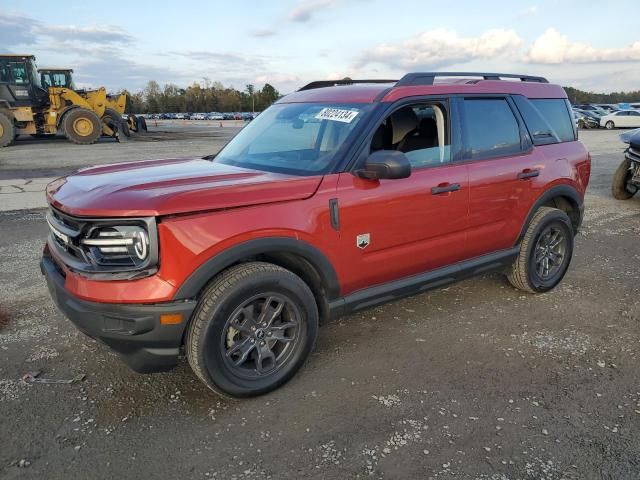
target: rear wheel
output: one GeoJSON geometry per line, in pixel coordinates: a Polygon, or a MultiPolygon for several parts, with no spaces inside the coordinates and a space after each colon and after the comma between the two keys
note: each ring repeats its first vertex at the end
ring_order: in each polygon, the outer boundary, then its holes
{"type": "Polygon", "coordinates": [[[541,293],[551,290],[563,279],[572,258],[574,237],[572,224],[566,213],[559,209],[547,207],[540,207],[533,217],[522,240],[519,254],[507,276],[511,284],[518,289],[533,293],[541,293]]]}
{"type": "Polygon", "coordinates": [[[288,381],[302,365],[314,346],[318,327],[318,312],[314,297],[308,286],[292,272],[270,263],[253,262],[234,266],[215,277],[203,293],[189,326],[185,345],[189,362],[196,375],[211,389],[220,394],[236,397],[248,397],[270,392],[288,381]]]}
{"type": "Polygon", "coordinates": [[[625,158],[615,171],[612,182],[612,194],[615,199],[622,200],[630,199],[637,191],[638,187],[628,184],[633,174],[632,163],[629,159],[625,158]]]}
{"type": "Polygon", "coordinates": [[[12,119],[4,113],[0,112],[0,147],[5,147],[12,143],[15,139],[16,135],[15,127],[12,119]]]}
{"type": "Polygon", "coordinates": [[[578,128],[581,129],[585,129],[586,127],[586,126],[585,122],[581,119],[579,120],[578,121],[578,128]]]}
{"type": "Polygon", "coordinates": [[[606,129],[608,129],[610,130],[615,128],[615,125],[613,121],[607,121],[605,125],[606,129]]]}
{"type": "Polygon", "coordinates": [[[62,122],[63,128],[66,136],[71,142],[82,145],[88,145],[96,142],[100,136],[102,131],[102,127],[100,119],[94,112],[84,108],[75,108],[66,114],[62,122]]]}

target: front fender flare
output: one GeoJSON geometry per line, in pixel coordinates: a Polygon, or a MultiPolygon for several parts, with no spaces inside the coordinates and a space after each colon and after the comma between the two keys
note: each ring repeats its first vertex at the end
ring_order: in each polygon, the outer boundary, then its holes
{"type": "Polygon", "coordinates": [[[262,254],[286,253],[298,255],[308,261],[317,271],[321,279],[326,292],[328,301],[338,298],[340,290],[339,282],[335,269],[329,260],[319,249],[304,241],[286,237],[266,237],[243,242],[225,250],[207,260],[194,271],[183,283],[174,296],[175,300],[191,299],[196,297],[201,290],[215,275],[244,258],[262,254]]]}

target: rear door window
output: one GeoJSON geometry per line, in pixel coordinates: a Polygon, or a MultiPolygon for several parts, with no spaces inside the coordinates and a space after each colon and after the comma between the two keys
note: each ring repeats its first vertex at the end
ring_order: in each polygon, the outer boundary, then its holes
{"type": "Polygon", "coordinates": [[[561,142],[568,142],[576,140],[576,132],[569,112],[570,110],[565,99],[530,99],[530,101],[537,109],[544,118],[553,128],[561,142]]]}
{"type": "Polygon", "coordinates": [[[465,154],[463,159],[481,159],[513,155],[522,152],[522,141],[518,122],[510,106],[505,98],[468,98],[463,101],[462,105],[464,125],[463,130],[465,154]]]}

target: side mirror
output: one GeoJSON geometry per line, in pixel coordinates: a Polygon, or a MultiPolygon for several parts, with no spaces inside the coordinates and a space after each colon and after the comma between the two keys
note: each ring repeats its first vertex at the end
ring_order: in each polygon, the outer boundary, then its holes
{"type": "Polygon", "coordinates": [[[400,179],[409,177],[411,174],[411,166],[409,161],[405,154],[401,152],[393,150],[379,150],[369,155],[365,162],[364,168],[355,172],[358,177],[374,180],[381,179],[400,179]]]}

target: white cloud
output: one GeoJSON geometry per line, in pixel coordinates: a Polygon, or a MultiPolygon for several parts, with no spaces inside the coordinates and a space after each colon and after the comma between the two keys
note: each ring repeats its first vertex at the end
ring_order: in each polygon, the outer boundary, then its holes
{"type": "Polygon", "coordinates": [[[251,36],[260,38],[262,37],[266,37],[275,36],[277,32],[275,31],[277,30],[271,29],[266,28],[264,29],[257,29],[251,32],[251,36]]]}
{"type": "Polygon", "coordinates": [[[486,59],[504,56],[515,53],[521,46],[522,40],[514,30],[500,29],[489,30],[478,37],[462,37],[455,31],[442,28],[424,32],[402,42],[382,44],[370,50],[364,52],[356,61],[356,66],[360,67],[372,63],[379,63],[396,68],[408,69],[423,68],[436,68],[457,63],[462,63],[477,59],[486,59]]]}
{"type": "Polygon", "coordinates": [[[288,16],[289,20],[297,22],[308,22],[316,12],[323,9],[331,7],[336,4],[338,0],[305,0],[299,4],[290,11],[288,16]]]}
{"type": "Polygon", "coordinates": [[[575,63],[629,62],[640,61],[640,40],[627,47],[615,48],[597,48],[585,43],[572,41],[565,35],[550,27],[548,30],[534,41],[526,56],[525,60],[531,63],[552,64],[575,63]]]}
{"type": "Polygon", "coordinates": [[[133,42],[133,37],[119,27],[108,25],[93,25],[81,27],[70,25],[47,25],[39,24],[36,30],[37,33],[59,41],[68,42],[78,41],[99,44],[121,44],[125,45],[133,42]]]}

